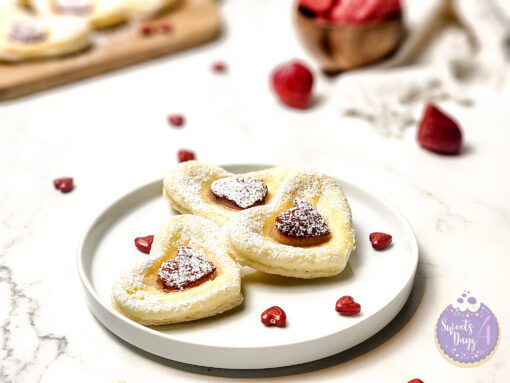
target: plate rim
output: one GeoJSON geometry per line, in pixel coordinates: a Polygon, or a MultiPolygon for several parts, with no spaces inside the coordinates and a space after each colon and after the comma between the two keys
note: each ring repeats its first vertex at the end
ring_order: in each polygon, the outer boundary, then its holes
{"type": "MultiPolygon", "coordinates": [[[[163,333],[147,326],[142,325],[120,314],[107,304],[99,295],[83,266],[83,251],[91,231],[101,222],[107,212],[115,205],[145,188],[149,188],[163,182],[163,178],[158,178],[131,189],[127,192],[110,200],[87,225],[78,243],[76,255],[76,262],[80,280],[87,294],[94,299],[95,303],[126,325],[131,326],[149,335],[163,338],[174,343],[189,346],[205,347],[210,350],[247,350],[254,351],[260,349],[268,349],[282,347],[290,347],[320,341],[337,334],[338,332],[321,336],[315,338],[288,343],[266,346],[241,346],[231,345],[224,347],[199,343],[172,338],[169,334],[163,333]]],[[[414,281],[419,261],[419,249],[417,239],[412,226],[400,210],[383,196],[378,193],[355,182],[348,178],[334,176],[318,170],[332,178],[342,186],[342,181],[369,194],[390,207],[400,220],[404,223],[404,227],[409,231],[411,248],[409,252],[413,257],[415,261],[413,265],[411,274],[400,290],[391,300],[386,302],[369,316],[359,320],[356,325],[362,324],[385,309],[394,301],[399,298],[401,294],[414,281]]],[[[279,166],[293,166],[289,165],[249,163],[231,163],[218,165],[223,168],[228,169],[243,167],[253,168],[248,172],[279,166]]],[[[88,307],[103,326],[110,328],[98,316],[87,300],[88,307]]],[[[295,166],[304,169],[313,169],[307,167],[295,166]]],[[[128,341],[112,330],[121,339],[128,341]]],[[[364,339],[372,337],[376,332],[364,339]]],[[[349,346],[345,351],[354,346],[349,346]]],[[[135,344],[137,348],[143,348],[135,344]]],[[[148,350],[145,350],[150,353],[155,353],[148,350]]],[[[404,303],[408,300],[408,295],[404,303]]],[[[401,307],[397,312],[401,311],[401,307]]]]}

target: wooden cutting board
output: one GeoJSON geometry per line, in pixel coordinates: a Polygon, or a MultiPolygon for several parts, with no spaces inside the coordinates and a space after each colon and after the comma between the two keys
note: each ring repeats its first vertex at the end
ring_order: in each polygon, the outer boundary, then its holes
{"type": "Polygon", "coordinates": [[[157,20],[167,20],[173,27],[172,32],[167,34],[157,34],[147,37],[142,36],[139,31],[140,22],[132,22],[114,29],[94,33],[94,43],[90,49],[67,57],[13,64],[5,63],[0,63],[0,100],[7,100],[51,88],[162,56],[208,42],[218,37],[221,31],[221,19],[215,0],[184,0],[180,6],[167,15],[157,20]]]}

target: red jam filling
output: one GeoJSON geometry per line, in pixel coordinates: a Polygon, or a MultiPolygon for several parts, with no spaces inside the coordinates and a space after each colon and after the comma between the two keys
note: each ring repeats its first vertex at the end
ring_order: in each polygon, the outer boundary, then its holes
{"type": "Polygon", "coordinates": [[[206,259],[203,253],[189,247],[179,247],[175,258],[163,262],[158,272],[158,285],[166,292],[182,290],[197,286],[215,277],[216,269],[215,265],[206,259]]]}
{"type": "Polygon", "coordinates": [[[268,191],[267,185],[262,180],[251,177],[226,177],[214,181],[211,185],[211,191],[214,199],[217,202],[236,209],[246,209],[254,206],[264,204],[268,191]]]}
{"type": "Polygon", "coordinates": [[[90,0],[54,0],[54,7],[56,12],[62,14],[68,14],[78,16],[86,16],[92,12],[92,5],[90,0]]]}

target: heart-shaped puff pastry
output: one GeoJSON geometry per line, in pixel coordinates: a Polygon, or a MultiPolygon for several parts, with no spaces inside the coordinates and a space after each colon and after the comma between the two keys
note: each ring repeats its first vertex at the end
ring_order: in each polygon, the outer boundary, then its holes
{"type": "Polygon", "coordinates": [[[281,185],[293,168],[289,167],[276,167],[239,175],[235,175],[219,167],[194,161],[187,161],[179,165],[164,177],[163,195],[174,209],[184,214],[188,213],[198,215],[211,220],[222,226],[241,211],[240,210],[229,207],[215,201],[211,189],[213,182],[230,177],[242,178],[251,177],[251,181],[261,180],[267,187],[267,193],[263,202],[266,206],[271,203],[278,192],[281,185]]]}
{"type": "Polygon", "coordinates": [[[88,24],[84,21],[73,17],[47,17],[35,15],[14,7],[0,7],[0,60],[9,61],[16,61],[69,54],[79,51],[90,45],[90,32],[88,24]]]}
{"type": "Polygon", "coordinates": [[[31,7],[42,15],[57,16],[72,16],[80,18],[89,22],[92,27],[96,29],[108,28],[127,21],[129,14],[124,0],[28,0],[31,7]]]}
{"type": "Polygon", "coordinates": [[[126,2],[130,15],[135,18],[145,18],[153,16],[161,12],[178,4],[181,0],[127,0],[126,2]]]}
{"type": "Polygon", "coordinates": [[[298,278],[312,278],[336,275],[344,269],[355,244],[355,240],[350,207],[342,189],[332,178],[314,171],[304,170],[296,170],[288,176],[271,205],[256,207],[240,212],[222,228],[228,239],[232,255],[242,264],[269,273],[298,278]],[[300,205],[306,205],[305,210],[316,210],[327,224],[324,228],[329,228],[329,233],[324,242],[311,246],[294,246],[280,243],[272,233],[276,224],[276,218],[281,214],[294,208],[295,201],[300,205]]]}
{"type": "Polygon", "coordinates": [[[112,305],[118,312],[139,323],[146,325],[160,325],[194,320],[215,315],[236,307],[244,300],[241,291],[241,280],[239,268],[229,255],[224,239],[218,226],[212,222],[200,217],[188,215],[172,216],[156,233],[150,254],[141,261],[127,268],[114,283],[112,291],[112,305]],[[188,256],[190,252],[204,256],[187,263],[181,272],[174,267],[173,271],[178,274],[174,284],[175,290],[165,290],[161,282],[162,276],[171,274],[172,261],[175,267],[176,255],[188,256]],[[200,280],[201,274],[193,278],[193,269],[199,273],[204,270],[210,272],[211,268],[215,269],[211,277],[200,280]],[[188,280],[191,287],[186,287],[179,283],[188,280]]]}

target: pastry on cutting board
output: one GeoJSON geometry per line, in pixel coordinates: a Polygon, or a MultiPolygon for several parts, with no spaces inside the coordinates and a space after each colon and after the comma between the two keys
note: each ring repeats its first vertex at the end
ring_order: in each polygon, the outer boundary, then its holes
{"type": "Polygon", "coordinates": [[[64,55],[80,51],[89,46],[91,42],[88,23],[74,17],[47,17],[34,15],[17,8],[0,8],[0,60],[9,61],[18,61],[64,55]]]}
{"type": "Polygon", "coordinates": [[[28,0],[32,8],[38,13],[43,15],[60,16],[72,16],[88,20],[93,28],[98,29],[111,27],[127,21],[129,15],[125,0],[28,0]]]}

